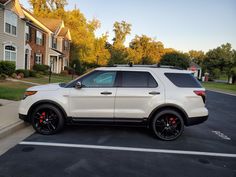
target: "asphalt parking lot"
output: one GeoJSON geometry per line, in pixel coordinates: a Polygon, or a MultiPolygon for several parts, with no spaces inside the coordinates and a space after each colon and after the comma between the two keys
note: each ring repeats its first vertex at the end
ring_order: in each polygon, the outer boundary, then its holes
{"type": "Polygon", "coordinates": [[[45,136],[37,134],[32,135],[0,157],[0,177],[64,177],[68,176],[83,177],[93,176],[126,177],[176,176],[183,177],[195,176],[198,177],[206,176],[217,177],[236,177],[236,96],[232,96],[208,91],[207,104],[210,114],[208,121],[199,125],[185,128],[184,134],[177,140],[169,142],[162,141],[155,138],[150,131],[144,128],[132,127],[87,126],[67,126],[65,130],[59,134],[51,136],[45,136]]]}

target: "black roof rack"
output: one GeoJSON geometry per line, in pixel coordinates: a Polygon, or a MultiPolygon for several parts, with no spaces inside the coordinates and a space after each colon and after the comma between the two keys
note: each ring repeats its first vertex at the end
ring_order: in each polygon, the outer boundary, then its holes
{"type": "Polygon", "coordinates": [[[111,67],[142,67],[157,68],[164,68],[175,69],[184,70],[182,68],[174,66],[166,65],[155,64],[151,65],[138,65],[130,63],[128,64],[115,64],[111,67]]]}

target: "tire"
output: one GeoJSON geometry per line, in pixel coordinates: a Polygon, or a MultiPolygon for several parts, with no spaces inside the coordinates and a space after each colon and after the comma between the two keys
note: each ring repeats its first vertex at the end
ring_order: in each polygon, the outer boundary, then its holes
{"type": "Polygon", "coordinates": [[[54,134],[60,131],[64,127],[64,123],[65,123],[63,115],[59,109],[55,106],[50,104],[43,104],[36,107],[31,115],[31,122],[33,127],[36,131],[37,132],[44,135],[49,135],[54,134]]]}
{"type": "Polygon", "coordinates": [[[184,130],[184,122],[182,117],[177,111],[170,109],[165,109],[167,110],[163,110],[157,113],[151,123],[151,126],[154,133],[158,138],[162,140],[169,141],[174,140],[181,136],[184,130]]]}

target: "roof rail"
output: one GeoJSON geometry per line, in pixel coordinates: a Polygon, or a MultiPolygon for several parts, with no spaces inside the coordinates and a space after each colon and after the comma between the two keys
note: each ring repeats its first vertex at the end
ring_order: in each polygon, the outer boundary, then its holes
{"type": "Polygon", "coordinates": [[[128,64],[115,64],[111,67],[142,67],[157,68],[163,68],[176,69],[183,70],[182,68],[174,66],[166,65],[161,65],[158,63],[159,64],[147,65],[138,65],[130,63],[128,64]]]}

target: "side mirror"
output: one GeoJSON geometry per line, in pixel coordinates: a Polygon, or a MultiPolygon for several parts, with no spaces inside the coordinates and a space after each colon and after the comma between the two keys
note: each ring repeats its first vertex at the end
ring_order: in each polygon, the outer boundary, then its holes
{"type": "Polygon", "coordinates": [[[82,83],[79,81],[78,81],[75,86],[76,89],[81,89],[82,87],[82,83]]]}

